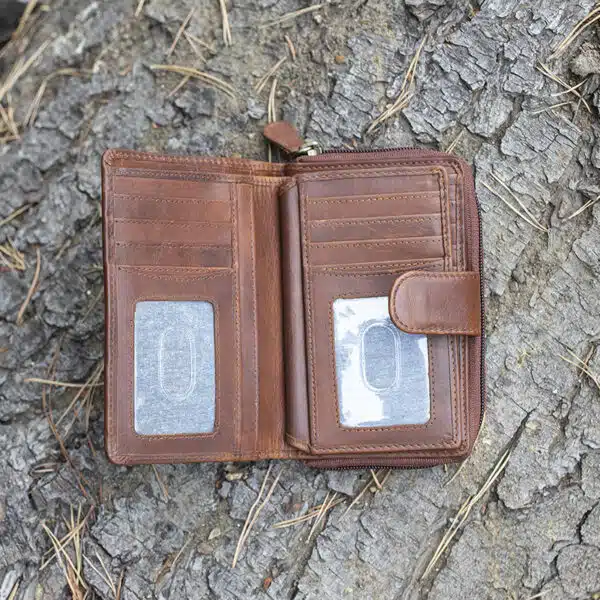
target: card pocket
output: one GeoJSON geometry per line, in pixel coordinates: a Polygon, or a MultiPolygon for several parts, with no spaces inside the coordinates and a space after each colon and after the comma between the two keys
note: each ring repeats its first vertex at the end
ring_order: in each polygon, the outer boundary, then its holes
{"type": "Polygon", "coordinates": [[[399,273],[350,273],[316,272],[311,275],[308,300],[307,329],[307,345],[309,392],[310,448],[313,454],[367,452],[393,452],[401,450],[435,451],[456,449],[463,443],[464,435],[461,419],[462,410],[457,401],[456,378],[457,350],[451,336],[431,336],[408,334],[401,331],[390,320],[388,308],[389,293],[399,273]]]}
{"type": "Polygon", "coordinates": [[[109,455],[113,461],[128,464],[135,462],[174,462],[192,460],[224,460],[237,456],[240,444],[239,335],[236,310],[234,272],[228,268],[212,270],[111,265],[108,273],[110,293],[107,315],[109,322],[107,353],[107,441],[109,455]]]}

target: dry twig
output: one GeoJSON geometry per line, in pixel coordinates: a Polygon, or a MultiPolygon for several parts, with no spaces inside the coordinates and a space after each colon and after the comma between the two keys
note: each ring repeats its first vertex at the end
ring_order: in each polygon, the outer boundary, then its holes
{"type": "Polygon", "coordinates": [[[366,133],[370,133],[382,125],[386,121],[399,112],[406,108],[414,94],[415,80],[415,75],[421,53],[428,36],[425,36],[419,45],[415,54],[410,62],[401,87],[400,92],[395,101],[382,112],[368,127],[366,133]]]}
{"type": "Polygon", "coordinates": [[[18,313],[17,317],[16,322],[19,326],[23,324],[23,318],[26,310],[36,290],[39,278],[41,267],[41,254],[39,248],[36,248],[36,267],[32,281],[29,290],[23,303],[18,313]]]}

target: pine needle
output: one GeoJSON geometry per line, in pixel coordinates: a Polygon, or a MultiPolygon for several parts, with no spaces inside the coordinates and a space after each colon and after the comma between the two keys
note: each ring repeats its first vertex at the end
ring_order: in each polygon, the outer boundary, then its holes
{"type": "Polygon", "coordinates": [[[16,29],[12,35],[12,39],[16,39],[20,37],[24,30],[39,0],[28,0],[27,4],[23,12],[18,25],[16,29]]]}
{"type": "Polygon", "coordinates": [[[414,95],[415,79],[416,70],[422,50],[427,39],[427,34],[419,45],[415,54],[410,62],[406,73],[398,96],[391,106],[386,108],[381,115],[376,118],[369,126],[366,131],[367,134],[372,132],[378,128],[386,121],[399,112],[405,109],[414,95]]]}
{"type": "Polygon", "coordinates": [[[6,225],[14,219],[30,209],[34,205],[30,204],[25,204],[11,213],[9,216],[1,220],[0,221],[0,228],[6,225]]]}
{"type": "Polygon", "coordinates": [[[442,538],[427,566],[421,578],[422,579],[426,578],[433,569],[451,542],[465,522],[475,505],[480,501],[504,470],[508,462],[512,448],[508,448],[500,457],[487,479],[476,494],[469,497],[461,507],[454,518],[450,526],[442,538]]]}
{"type": "Polygon", "coordinates": [[[566,362],[578,368],[582,372],[588,376],[594,383],[600,391],[600,376],[595,373],[591,371],[586,361],[585,361],[580,358],[574,353],[568,349],[566,350],[570,353],[574,360],[572,360],[562,355],[559,355],[560,358],[566,362]]]}
{"type": "MultiPolygon", "coordinates": [[[[312,520],[320,514],[322,509],[325,507],[325,503],[323,503],[308,509],[306,513],[290,519],[280,521],[271,526],[273,527],[271,528],[278,529],[290,527],[312,520]]],[[[338,498],[332,503],[331,503],[328,510],[344,502],[344,498],[338,498]]]]}
{"type": "Polygon", "coordinates": [[[9,239],[5,244],[0,245],[0,262],[2,263],[11,270],[25,271],[27,265],[26,265],[23,253],[16,249],[9,239]]]}
{"type": "Polygon", "coordinates": [[[282,24],[286,24],[305,14],[311,13],[319,10],[323,8],[324,4],[319,4],[311,6],[299,10],[284,14],[266,22],[260,25],[260,29],[268,28],[273,26],[282,24]]]}
{"type": "Polygon", "coordinates": [[[178,73],[182,75],[186,75],[199,80],[214,88],[219,90],[226,94],[229,97],[235,100],[237,94],[235,88],[230,84],[217,77],[194,68],[175,65],[168,65],[154,64],[149,67],[155,71],[165,71],[178,73]]]}
{"type": "Polygon", "coordinates": [[[196,8],[192,8],[184,20],[179,28],[171,45],[166,55],[168,57],[172,54],[187,26],[192,18],[196,8]]]}
{"type": "Polygon", "coordinates": [[[577,216],[586,210],[594,206],[600,199],[600,195],[595,198],[589,200],[583,205],[569,216],[565,220],[569,220],[577,216]]]}
{"type": "Polygon", "coordinates": [[[557,46],[550,58],[556,58],[566,51],[566,50],[575,40],[580,35],[588,28],[600,19],[600,6],[596,6],[589,14],[576,24],[566,37],[557,46]]]}
{"type": "MultiPolygon", "coordinates": [[[[372,486],[372,480],[369,480],[355,497],[340,518],[341,519],[345,517],[349,512],[361,499],[372,486]]],[[[380,491],[387,480],[391,473],[391,469],[382,469],[376,473],[376,477],[379,482],[379,477],[383,476],[380,483],[381,488],[376,488],[376,491],[380,491]]]]}
{"type": "Polygon", "coordinates": [[[49,83],[54,78],[58,76],[76,76],[80,75],[80,71],[70,68],[63,68],[52,73],[45,77],[40,85],[36,94],[28,110],[23,123],[26,126],[31,126],[35,122],[41,103],[41,101],[49,83]]]}
{"type": "Polygon", "coordinates": [[[219,0],[220,7],[222,19],[222,29],[223,41],[226,46],[232,46],[232,36],[229,21],[226,3],[225,0],[219,0]]]}
{"type": "Polygon", "coordinates": [[[530,219],[526,214],[522,212],[507,200],[498,192],[485,182],[482,182],[482,185],[501,200],[504,204],[530,225],[537,229],[542,231],[547,232],[548,230],[535,221],[530,219]]]}
{"type": "Polygon", "coordinates": [[[139,0],[138,4],[135,11],[134,16],[135,18],[139,18],[143,10],[146,0],[139,0]]]}
{"type": "Polygon", "coordinates": [[[295,47],[290,37],[286,34],[284,38],[288,47],[292,60],[293,61],[295,61],[297,56],[295,47]]]}
{"type": "Polygon", "coordinates": [[[18,313],[17,317],[16,322],[19,326],[23,324],[23,318],[26,310],[36,290],[39,278],[41,267],[41,256],[39,248],[36,248],[36,267],[32,281],[29,290],[23,303],[18,313]]]}
{"type": "Polygon", "coordinates": [[[282,64],[286,62],[287,57],[283,57],[270,69],[262,76],[255,85],[254,89],[256,93],[260,93],[264,88],[268,82],[269,79],[275,74],[282,64]]]}
{"type": "Polygon", "coordinates": [[[262,498],[263,493],[272,468],[272,463],[270,463],[257,497],[250,509],[240,535],[236,548],[232,562],[232,569],[236,566],[241,552],[250,533],[259,515],[268,502],[280,478],[282,471],[279,472],[270,487],[263,501],[262,498]]]}
{"type": "Polygon", "coordinates": [[[546,64],[540,62],[536,69],[547,77],[565,89],[563,93],[571,93],[577,97],[585,106],[588,112],[592,112],[589,105],[578,90],[579,84],[575,86],[571,86],[560,77],[553,72],[551,70],[546,64]]]}

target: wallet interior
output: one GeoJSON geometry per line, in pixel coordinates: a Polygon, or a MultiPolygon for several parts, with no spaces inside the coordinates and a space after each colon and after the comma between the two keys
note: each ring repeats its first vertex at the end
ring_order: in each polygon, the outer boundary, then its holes
{"type": "Polygon", "coordinates": [[[106,445],[110,459],[119,463],[248,460],[267,458],[302,458],[317,466],[424,466],[463,458],[469,452],[478,431],[482,410],[482,336],[455,333],[458,329],[443,325],[418,332],[404,331],[390,315],[390,296],[399,276],[416,273],[422,283],[436,285],[440,277],[422,278],[427,273],[449,276],[480,271],[479,222],[469,169],[458,159],[439,153],[392,152],[332,154],[281,165],[244,160],[162,156],[124,151],[108,151],[103,158],[103,202],[106,293],[106,445]]]}

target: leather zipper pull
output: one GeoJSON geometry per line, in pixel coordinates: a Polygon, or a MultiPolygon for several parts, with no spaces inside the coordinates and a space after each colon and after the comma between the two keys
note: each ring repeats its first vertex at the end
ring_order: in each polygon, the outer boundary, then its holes
{"type": "Polygon", "coordinates": [[[294,157],[305,155],[311,156],[321,154],[322,150],[320,146],[317,142],[310,140],[303,140],[300,136],[296,128],[290,123],[286,121],[276,121],[265,126],[263,130],[263,135],[272,143],[276,145],[288,154],[294,157]]]}

